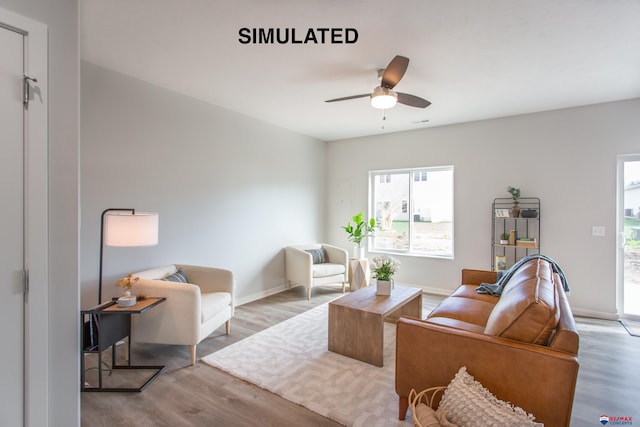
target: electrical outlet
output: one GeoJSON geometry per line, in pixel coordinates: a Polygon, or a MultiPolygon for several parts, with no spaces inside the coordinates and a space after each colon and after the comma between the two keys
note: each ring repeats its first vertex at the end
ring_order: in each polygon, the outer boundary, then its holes
{"type": "Polygon", "coordinates": [[[592,226],[592,236],[600,237],[604,237],[605,235],[605,227],[603,226],[592,226]]]}

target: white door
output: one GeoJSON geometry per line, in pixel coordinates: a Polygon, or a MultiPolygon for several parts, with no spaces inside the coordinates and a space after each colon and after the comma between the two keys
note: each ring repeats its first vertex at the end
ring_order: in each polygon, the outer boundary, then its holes
{"type": "Polygon", "coordinates": [[[22,82],[23,68],[23,35],[0,26],[0,196],[2,201],[0,228],[0,311],[2,315],[0,323],[3,356],[0,365],[0,376],[2,383],[0,390],[0,412],[2,418],[0,424],[8,426],[23,426],[24,376],[24,310],[23,287],[24,255],[24,151],[23,124],[22,82]]]}
{"type": "Polygon", "coordinates": [[[618,233],[619,239],[618,264],[619,314],[624,318],[640,320],[640,155],[627,155],[619,157],[618,168],[618,192],[619,196],[618,215],[618,233]]]}

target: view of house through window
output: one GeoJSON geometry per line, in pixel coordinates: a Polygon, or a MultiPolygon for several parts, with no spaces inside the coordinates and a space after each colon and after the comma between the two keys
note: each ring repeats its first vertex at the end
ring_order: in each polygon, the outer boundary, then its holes
{"type": "Polygon", "coordinates": [[[453,258],[453,166],[411,169],[375,171],[369,173],[371,209],[372,215],[376,220],[377,226],[372,249],[373,251],[407,253],[425,256],[444,257],[453,258]]]}

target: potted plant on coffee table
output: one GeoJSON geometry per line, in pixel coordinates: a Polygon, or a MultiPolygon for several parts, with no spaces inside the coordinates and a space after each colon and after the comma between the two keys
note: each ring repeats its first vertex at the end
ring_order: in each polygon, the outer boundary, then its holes
{"type": "Polygon", "coordinates": [[[383,255],[374,257],[372,266],[373,272],[372,277],[376,279],[376,284],[377,288],[376,293],[378,295],[390,295],[393,285],[393,277],[399,268],[400,264],[400,261],[390,256],[383,255]]]}
{"type": "Polygon", "coordinates": [[[364,212],[360,212],[353,216],[352,219],[354,223],[348,222],[347,226],[341,227],[349,234],[348,239],[355,243],[354,252],[354,259],[364,259],[364,248],[360,245],[365,238],[374,236],[375,230],[375,218],[370,218],[368,222],[364,218],[364,212]]]}

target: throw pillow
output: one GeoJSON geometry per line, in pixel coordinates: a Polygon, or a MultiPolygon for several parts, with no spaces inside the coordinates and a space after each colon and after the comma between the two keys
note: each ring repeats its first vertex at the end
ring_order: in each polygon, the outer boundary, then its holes
{"type": "Polygon", "coordinates": [[[534,421],[535,417],[524,410],[507,402],[498,399],[478,381],[466,371],[466,367],[462,366],[445,391],[436,413],[445,416],[447,420],[461,427],[490,426],[519,427],[535,427],[543,425],[534,421]]]}
{"type": "Polygon", "coordinates": [[[312,263],[315,264],[326,263],[326,253],[323,247],[318,249],[309,249],[304,251],[312,255],[312,263]]]}
{"type": "Polygon", "coordinates": [[[160,280],[173,282],[184,283],[189,283],[187,278],[186,275],[182,269],[183,268],[178,268],[178,270],[174,273],[168,276],[161,279],[160,280]]]}

